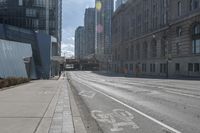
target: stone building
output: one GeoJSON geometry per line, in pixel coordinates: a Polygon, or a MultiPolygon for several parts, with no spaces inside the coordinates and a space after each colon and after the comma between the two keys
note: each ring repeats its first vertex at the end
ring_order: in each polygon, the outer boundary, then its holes
{"type": "Polygon", "coordinates": [[[116,0],[115,3],[115,9],[117,9],[123,4],[127,2],[127,0],[116,0]]]}
{"type": "Polygon", "coordinates": [[[112,20],[112,49],[113,63],[112,67],[113,71],[133,74],[138,76],[142,75],[145,76],[187,77],[189,76],[200,77],[200,0],[133,0],[129,0],[128,2],[119,8],[117,10],[114,14],[112,20]]]}

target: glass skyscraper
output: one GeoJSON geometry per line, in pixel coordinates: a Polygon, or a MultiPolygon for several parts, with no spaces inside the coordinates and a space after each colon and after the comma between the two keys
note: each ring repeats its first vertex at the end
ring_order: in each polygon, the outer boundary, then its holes
{"type": "Polygon", "coordinates": [[[95,36],[95,54],[100,63],[100,68],[106,70],[110,69],[112,57],[111,58],[112,48],[111,31],[111,24],[112,16],[114,8],[114,0],[96,0],[96,16],[95,23],[96,27],[95,36]]]}
{"type": "Polygon", "coordinates": [[[60,55],[61,34],[62,16],[62,0],[0,0],[0,23],[5,24],[11,25],[27,29],[33,30],[36,32],[44,32],[57,38],[58,44],[58,55],[60,55]]]}

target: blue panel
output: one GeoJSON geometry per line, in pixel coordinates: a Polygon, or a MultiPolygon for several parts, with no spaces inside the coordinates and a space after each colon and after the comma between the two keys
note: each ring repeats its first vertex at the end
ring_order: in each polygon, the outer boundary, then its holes
{"type": "Polygon", "coordinates": [[[43,33],[38,33],[37,35],[36,33],[37,39],[37,41],[39,49],[39,53],[41,58],[42,66],[38,67],[37,66],[37,70],[41,71],[39,72],[41,77],[45,78],[49,78],[50,74],[50,63],[51,65],[50,56],[50,50],[51,40],[51,36],[48,35],[43,33]]]}

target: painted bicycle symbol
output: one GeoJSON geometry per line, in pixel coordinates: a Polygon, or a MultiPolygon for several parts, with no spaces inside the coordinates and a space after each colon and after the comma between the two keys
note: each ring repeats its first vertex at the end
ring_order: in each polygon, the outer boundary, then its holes
{"type": "Polygon", "coordinates": [[[115,109],[110,113],[106,114],[101,111],[97,111],[97,110],[92,111],[92,117],[98,121],[100,122],[112,124],[113,127],[110,130],[113,132],[117,131],[121,131],[125,130],[122,128],[125,126],[130,126],[134,129],[138,129],[139,127],[134,121],[133,123],[134,116],[130,113],[129,112],[122,109],[115,109]],[[120,123],[119,121],[120,119],[120,123]]]}
{"type": "Polygon", "coordinates": [[[80,95],[91,99],[95,97],[94,96],[97,94],[95,92],[91,91],[82,91],[78,94],[80,95]]]}

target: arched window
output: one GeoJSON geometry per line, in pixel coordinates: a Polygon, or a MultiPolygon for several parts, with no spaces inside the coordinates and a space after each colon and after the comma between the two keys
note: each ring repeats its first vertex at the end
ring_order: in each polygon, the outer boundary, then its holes
{"type": "Polygon", "coordinates": [[[197,9],[199,6],[199,0],[190,0],[190,9],[191,11],[197,9]]]}
{"type": "Polygon", "coordinates": [[[132,61],[134,58],[134,45],[131,45],[130,52],[130,57],[132,61]]]}
{"type": "Polygon", "coordinates": [[[152,58],[157,57],[157,42],[154,38],[151,43],[151,57],[154,57],[152,58]]]}
{"type": "Polygon", "coordinates": [[[178,5],[177,9],[178,7],[178,16],[181,16],[182,14],[182,5],[181,1],[179,1],[177,7],[178,5]]]}
{"type": "Polygon", "coordinates": [[[192,53],[195,54],[200,54],[200,23],[196,24],[192,27],[192,36],[193,34],[192,39],[192,53]]]}
{"type": "Polygon", "coordinates": [[[166,44],[166,38],[164,36],[161,41],[161,57],[165,57],[166,55],[166,49],[167,51],[166,47],[167,49],[166,44]]]}
{"type": "Polygon", "coordinates": [[[199,24],[195,24],[193,27],[193,35],[195,36],[200,35],[200,22],[199,24]]]}
{"type": "Polygon", "coordinates": [[[143,59],[147,59],[148,53],[148,46],[147,42],[144,42],[143,45],[143,50],[142,48],[143,54],[142,52],[143,58],[143,59]]]}
{"type": "Polygon", "coordinates": [[[136,55],[137,59],[140,59],[140,44],[137,44],[136,47],[136,55]]]}

